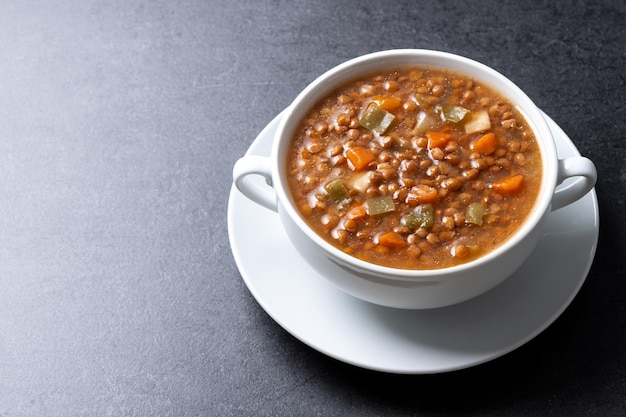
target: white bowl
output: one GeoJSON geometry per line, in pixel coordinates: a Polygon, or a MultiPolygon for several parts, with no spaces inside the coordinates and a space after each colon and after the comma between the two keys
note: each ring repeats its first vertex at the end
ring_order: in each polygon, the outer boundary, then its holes
{"type": "MultiPolygon", "coordinates": [[[[276,132],[271,157],[246,156],[237,161],[233,170],[234,181],[238,189],[250,199],[278,213],[289,238],[306,261],[330,281],[348,293],[370,302],[391,307],[417,309],[447,306],[473,298],[496,286],[514,272],[526,259],[537,244],[550,212],[578,200],[596,185],[596,168],[588,158],[576,157],[559,160],[552,134],[538,107],[513,83],[500,73],[478,62],[456,55],[437,51],[410,49],[377,52],[348,61],[326,72],[304,89],[284,112],[276,132]],[[315,103],[339,86],[373,71],[405,66],[415,66],[441,68],[464,74],[489,86],[508,98],[522,114],[535,134],[543,160],[543,173],[538,198],[531,212],[516,233],[496,249],[477,259],[461,265],[435,270],[412,270],[391,268],[366,262],[349,255],[330,244],[308,227],[294,206],[287,188],[285,160],[290,142],[297,126],[315,103]],[[253,174],[265,176],[268,187],[259,186],[257,182],[246,181],[246,177],[253,174]],[[568,187],[556,190],[558,184],[570,177],[580,177],[568,187]]],[[[282,254],[276,254],[278,263],[282,254]]]]}

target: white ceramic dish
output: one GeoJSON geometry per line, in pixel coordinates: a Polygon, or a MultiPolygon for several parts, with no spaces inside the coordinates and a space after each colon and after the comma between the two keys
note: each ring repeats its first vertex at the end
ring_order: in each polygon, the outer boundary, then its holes
{"type": "MultiPolygon", "coordinates": [[[[550,214],[547,227],[537,247],[520,269],[494,289],[474,299],[448,307],[428,310],[405,310],[383,307],[359,300],[338,289],[309,266],[292,246],[282,227],[277,214],[247,199],[233,187],[229,198],[228,225],[231,245],[235,260],[247,287],[264,310],[284,329],[309,346],[333,358],[364,368],[394,373],[419,374],[445,372],[470,367],[499,357],[526,343],[545,329],[565,310],[577,293],[585,280],[595,255],[599,226],[597,198],[594,189],[579,201],[550,214]]],[[[247,154],[269,155],[280,114],[257,136],[247,154]]],[[[559,158],[580,155],[573,143],[556,123],[547,116],[550,128],[554,132],[559,158]]]]}
{"type": "Polygon", "coordinates": [[[468,300],[493,288],[518,269],[536,247],[550,212],[580,199],[592,189],[597,179],[596,167],[590,159],[579,156],[563,159],[558,158],[553,134],[541,112],[525,93],[503,75],[479,62],[446,52],[418,49],[398,49],[371,53],[347,61],[329,70],[307,85],[283,113],[275,133],[270,156],[245,155],[233,165],[233,180],[238,190],[255,202],[278,213],[287,236],[305,261],[334,284],[353,296],[383,306],[412,309],[436,308],[451,305],[468,300]],[[444,268],[424,269],[394,268],[366,261],[343,251],[311,228],[292,197],[288,184],[289,171],[287,162],[291,142],[303,118],[308,117],[312,105],[342,86],[365,74],[407,66],[443,68],[462,73],[475,80],[496,90],[514,105],[534,134],[541,157],[541,179],[533,206],[513,233],[493,249],[474,259],[444,268]],[[565,188],[556,188],[557,184],[572,178],[577,179],[565,188]],[[265,177],[265,183],[251,182],[250,177],[265,177]]]}

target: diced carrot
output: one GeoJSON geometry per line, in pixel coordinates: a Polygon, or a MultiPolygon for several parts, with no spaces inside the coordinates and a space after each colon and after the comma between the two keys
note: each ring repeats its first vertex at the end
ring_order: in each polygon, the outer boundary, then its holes
{"type": "Polygon", "coordinates": [[[481,136],[473,142],[471,143],[470,148],[474,151],[485,155],[489,155],[495,151],[497,147],[497,139],[494,133],[491,132],[481,136]]]}
{"type": "Polygon", "coordinates": [[[354,220],[359,220],[365,218],[367,215],[367,210],[365,206],[366,205],[361,204],[350,209],[346,214],[346,218],[354,220]]]}
{"type": "Polygon", "coordinates": [[[428,131],[425,135],[428,141],[428,145],[429,149],[438,148],[444,148],[453,137],[449,133],[433,131],[428,131]]]}
{"type": "Polygon", "coordinates": [[[505,177],[494,182],[491,187],[494,191],[502,195],[511,195],[516,193],[520,191],[523,185],[524,179],[523,175],[515,175],[513,176],[505,177]]]}
{"type": "Polygon", "coordinates": [[[422,184],[417,184],[411,188],[409,194],[408,199],[415,199],[418,204],[427,204],[436,202],[438,200],[439,196],[437,189],[428,185],[422,184]]]}
{"type": "Polygon", "coordinates": [[[379,236],[378,241],[379,244],[388,248],[393,249],[400,249],[404,248],[407,244],[404,238],[397,233],[393,232],[394,231],[389,231],[379,236]]]}
{"type": "Polygon", "coordinates": [[[351,163],[355,171],[361,170],[367,167],[371,162],[375,160],[374,154],[369,150],[365,148],[361,147],[355,147],[346,151],[346,156],[351,163]]]}
{"type": "Polygon", "coordinates": [[[376,96],[371,100],[375,103],[380,107],[384,109],[389,112],[393,112],[401,106],[402,102],[398,97],[394,96],[376,96]]]}

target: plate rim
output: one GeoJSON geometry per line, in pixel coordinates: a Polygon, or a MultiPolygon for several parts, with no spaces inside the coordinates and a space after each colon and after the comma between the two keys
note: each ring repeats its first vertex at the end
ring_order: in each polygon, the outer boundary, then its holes
{"type": "MultiPolygon", "coordinates": [[[[544,331],[556,321],[570,305],[584,284],[591,269],[597,249],[599,234],[599,209],[597,195],[595,187],[580,200],[591,199],[593,223],[593,231],[588,238],[590,242],[589,251],[584,270],[580,271],[581,276],[572,288],[568,298],[554,311],[552,315],[543,320],[541,324],[528,334],[506,347],[492,352],[478,359],[459,365],[429,369],[420,369],[397,367],[393,368],[364,363],[338,354],[317,344],[301,336],[299,332],[284,323],[282,319],[276,315],[272,308],[257,291],[250,278],[245,273],[244,259],[236,248],[236,233],[234,223],[234,206],[237,196],[245,198],[232,185],[228,200],[227,218],[229,239],[232,253],[240,275],[254,299],[269,316],[281,327],[295,338],[311,348],[327,356],[348,364],[362,368],[380,372],[400,374],[432,374],[449,372],[473,367],[491,361],[507,354],[526,344],[544,331]]],[[[246,155],[251,154],[255,144],[264,139],[271,130],[275,128],[284,113],[284,109],[270,121],[261,131],[247,149],[246,155]]],[[[542,112],[555,136],[561,136],[576,155],[580,155],[578,149],[561,127],[551,118],[546,114],[542,112]]]]}

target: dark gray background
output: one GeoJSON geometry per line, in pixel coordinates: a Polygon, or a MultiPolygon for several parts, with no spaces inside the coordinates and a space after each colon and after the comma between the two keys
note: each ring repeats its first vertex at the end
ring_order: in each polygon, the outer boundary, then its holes
{"type": "Polygon", "coordinates": [[[320,1],[41,1],[27,0],[0,4],[0,416],[382,416],[617,416],[626,413],[626,284],[623,272],[625,241],[625,33],[626,7],[623,1],[320,1]],[[599,247],[591,274],[575,301],[555,323],[530,343],[499,359],[471,369],[441,375],[397,376],[359,369],[328,358],[297,341],[271,320],[250,295],[236,268],[228,243],[226,215],[232,167],[261,129],[319,74],[344,60],[381,49],[414,47],[437,49],[469,56],[501,71],[525,90],[571,137],[582,153],[597,162],[601,225],[599,247]]]}

